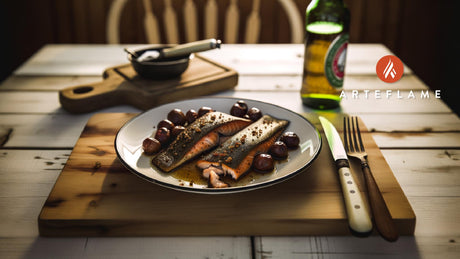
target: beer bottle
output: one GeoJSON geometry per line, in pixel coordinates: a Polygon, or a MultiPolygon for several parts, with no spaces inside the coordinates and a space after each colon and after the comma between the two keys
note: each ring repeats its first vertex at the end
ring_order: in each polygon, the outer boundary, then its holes
{"type": "Polygon", "coordinates": [[[342,0],[312,0],[306,10],[306,34],[304,60],[303,77],[301,91],[301,97],[304,104],[315,109],[332,109],[338,107],[341,99],[340,94],[343,84],[348,38],[350,16],[349,11],[344,4],[342,0]]]}

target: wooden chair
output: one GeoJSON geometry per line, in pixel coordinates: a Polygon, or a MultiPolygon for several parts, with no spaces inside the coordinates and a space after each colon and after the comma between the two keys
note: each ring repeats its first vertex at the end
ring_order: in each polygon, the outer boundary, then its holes
{"type": "MultiPolygon", "coordinates": [[[[172,0],[142,0],[142,4],[144,11],[144,27],[147,43],[166,43],[171,44],[180,43],[179,34],[179,26],[177,16],[183,14],[185,41],[188,42],[199,40],[198,27],[198,11],[194,0],[184,0],[181,14],[177,14],[172,4],[172,0]],[[160,40],[159,20],[155,14],[153,3],[162,1],[163,7],[162,17],[165,28],[166,39],[160,40]]],[[[299,43],[303,42],[304,33],[303,26],[303,21],[293,0],[277,0],[287,15],[290,28],[290,36],[291,43],[299,43]]],[[[248,0],[230,0],[229,4],[225,12],[225,22],[223,36],[223,43],[238,43],[238,30],[240,18],[240,12],[238,6],[238,2],[248,0]]],[[[114,0],[110,7],[107,19],[107,42],[110,44],[120,44],[119,28],[122,10],[129,0],[114,0]]],[[[260,34],[261,26],[260,8],[261,0],[252,0],[252,8],[250,14],[245,18],[246,24],[245,35],[243,43],[258,43],[260,34]]],[[[206,0],[202,14],[204,20],[203,24],[204,38],[218,38],[218,6],[216,0],[206,0]]]]}

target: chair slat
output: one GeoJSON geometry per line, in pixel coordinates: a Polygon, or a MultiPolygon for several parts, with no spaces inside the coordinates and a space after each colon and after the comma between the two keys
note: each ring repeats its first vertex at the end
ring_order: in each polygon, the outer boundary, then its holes
{"type": "Polygon", "coordinates": [[[165,0],[164,22],[164,23],[167,29],[166,31],[167,43],[170,44],[175,44],[179,43],[179,36],[178,31],[177,16],[172,6],[172,4],[171,0],[165,0]]]}
{"type": "MultiPolygon", "coordinates": [[[[202,37],[207,38],[223,38],[225,43],[238,43],[241,38],[239,31],[240,26],[239,21],[241,11],[239,5],[245,1],[231,0],[225,10],[225,17],[219,19],[219,7],[216,0],[208,0],[204,1],[192,0],[183,0],[181,14],[184,18],[183,22],[184,40],[188,42],[197,41],[202,37]],[[203,12],[204,22],[203,30],[199,27],[198,8],[204,8],[203,12]],[[219,34],[219,20],[226,23],[223,27],[224,31],[219,34]]],[[[176,13],[171,0],[164,0],[164,13],[157,18],[153,10],[152,4],[153,0],[142,0],[144,8],[144,26],[147,43],[181,43],[181,38],[179,32],[178,21],[176,13]],[[166,39],[162,40],[159,19],[162,16],[166,39]]],[[[303,42],[304,31],[302,18],[294,0],[276,0],[287,15],[290,27],[292,43],[299,43],[303,42]]],[[[112,0],[107,19],[107,42],[111,44],[120,44],[120,39],[119,28],[121,15],[122,11],[126,4],[134,2],[127,0],[112,0]]],[[[252,9],[249,16],[246,18],[246,25],[244,43],[258,43],[261,33],[260,0],[253,0],[252,9]]]]}
{"type": "Polygon", "coordinates": [[[194,0],[186,0],[184,4],[183,12],[184,16],[184,23],[186,39],[187,42],[197,41],[198,39],[197,11],[196,6],[193,1],[194,0]]]}
{"type": "Polygon", "coordinates": [[[260,14],[259,16],[260,8],[260,0],[254,0],[253,5],[253,7],[251,13],[248,18],[246,24],[245,43],[257,43],[259,38],[260,30],[260,14]]]}
{"type": "Polygon", "coordinates": [[[120,42],[119,31],[119,25],[120,21],[121,13],[127,1],[128,0],[115,0],[112,4],[109,10],[108,14],[107,23],[106,28],[107,26],[107,42],[110,44],[119,44],[120,42]]]}
{"type": "Polygon", "coordinates": [[[304,40],[304,25],[302,17],[301,17],[295,4],[292,0],[278,0],[279,4],[282,6],[286,13],[289,21],[291,34],[291,43],[302,43],[304,40]]]}
{"type": "Polygon", "coordinates": [[[239,11],[238,7],[237,0],[231,0],[231,2],[226,12],[225,30],[224,35],[224,42],[228,44],[237,43],[238,39],[239,16],[239,11]]]}
{"type": "Polygon", "coordinates": [[[218,9],[217,4],[215,0],[209,0],[206,2],[205,11],[205,23],[204,21],[205,27],[205,38],[215,38],[218,36],[218,32],[217,28],[218,24],[218,9]]]}
{"type": "Polygon", "coordinates": [[[144,27],[146,38],[148,43],[152,44],[161,42],[160,38],[159,27],[157,19],[153,12],[153,9],[150,0],[143,0],[144,10],[144,27]]]}

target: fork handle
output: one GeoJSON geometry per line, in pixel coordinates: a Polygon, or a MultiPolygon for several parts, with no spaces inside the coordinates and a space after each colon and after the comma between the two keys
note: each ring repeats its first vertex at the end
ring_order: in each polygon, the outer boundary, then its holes
{"type": "Polygon", "coordinates": [[[369,165],[366,161],[362,161],[361,164],[365,179],[368,191],[368,195],[369,201],[377,230],[378,230],[382,237],[388,241],[393,242],[397,240],[399,236],[397,229],[380,191],[371,172],[369,165]]]}
{"type": "Polygon", "coordinates": [[[341,183],[342,189],[348,220],[349,226],[352,231],[352,233],[358,236],[367,236],[371,234],[372,230],[372,221],[367,209],[363,198],[356,182],[352,174],[348,165],[348,161],[343,161],[337,160],[336,163],[338,168],[339,178],[341,183]]]}

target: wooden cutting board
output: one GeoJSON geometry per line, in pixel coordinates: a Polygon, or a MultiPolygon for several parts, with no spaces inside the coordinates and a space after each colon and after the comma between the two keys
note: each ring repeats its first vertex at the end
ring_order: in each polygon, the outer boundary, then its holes
{"type": "MultiPolygon", "coordinates": [[[[115,113],[101,113],[95,115],[90,119],[41,211],[38,220],[40,235],[45,236],[170,236],[229,235],[350,235],[345,212],[339,181],[325,137],[322,138],[323,147],[319,156],[310,168],[289,180],[267,188],[241,193],[217,195],[187,193],[165,188],[143,180],[125,169],[116,156],[113,144],[118,129],[135,114],[115,113]]],[[[369,163],[379,187],[401,235],[413,235],[415,227],[415,215],[407,199],[371,135],[360,121],[364,140],[369,156],[369,163]]],[[[362,191],[364,189],[362,176],[358,163],[352,163],[352,168],[362,191]]],[[[341,129],[342,116],[326,116],[341,129]]],[[[320,129],[318,117],[308,113],[307,117],[320,129]]]]}
{"type": "Polygon", "coordinates": [[[73,113],[81,113],[93,111],[112,106],[125,104],[134,106],[142,110],[146,110],[159,105],[180,100],[211,94],[230,89],[236,86],[238,82],[238,76],[237,71],[195,54],[195,58],[191,59],[188,69],[179,77],[165,80],[160,80],[146,79],[138,75],[130,63],[117,66],[106,69],[103,74],[103,81],[97,82],[90,84],[79,85],[66,88],[59,92],[59,99],[62,107],[66,110],[73,113]]]}

